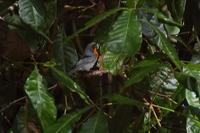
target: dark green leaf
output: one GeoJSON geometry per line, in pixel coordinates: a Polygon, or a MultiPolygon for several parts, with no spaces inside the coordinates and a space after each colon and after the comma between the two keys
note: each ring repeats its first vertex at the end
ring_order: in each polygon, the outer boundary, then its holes
{"type": "Polygon", "coordinates": [[[104,47],[103,56],[103,66],[105,70],[115,74],[120,70],[125,58],[134,56],[140,49],[142,39],[141,26],[134,11],[132,10],[126,10],[128,11],[123,11],[116,21],[113,26],[113,29],[109,32],[109,36],[107,41],[103,47],[104,47]]]}
{"type": "Polygon", "coordinates": [[[130,98],[128,97],[117,94],[113,94],[111,95],[110,95],[106,97],[107,99],[115,104],[129,105],[133,106],[142,107],[144,106],[144,103],[130,98]]]}
{"type": "Polygon", "coordinates": [[[58,65],[60,69],[61,70],[65,72],[65,73],[69,72],[72,68],[77,62],[78,60],[78,56],[75,49],[71,44],[69,44],[70,42],[68,41],[66,36],[64,32],[64,31],[63,27],[60,32],[59,34],[58,32],[57,38],[55,40],[53,44],[53,52],[55,60],[58,65]]]}
{"type": "Polygon", "coordinates": [[[171,20],[173,19],[166,16],[160,12],[156,12],[155,15],[158,19],[160,22],[168,24],[174,26],[182,27],[182,25],[180,23],[176,22],[173,20],[171,20]]]}
{"type": "Polygon", "coordinates": [[[37,5],[40,5],[41,7],[41,4],[36,4],[38,3],[34,0],[19,0],[18,5],[19,3],[19,14],[22,20],[27,24],[28,24],[35,29],[38,30],[42,31],[41,27],[42,29],[45,25],[45,22],[44,13],[40,7],[37,7],[37,5]]]}
{"type": "Polygon", "coordinates": [[[100,15],[93,18],[86,23],[84,27],[79,30],[71,35],[70,37],[69,35],[69,39],[71,39],[76,36],[80,33],[90,28],[96,24],[107,18],[112,15],[119,11],[124,10],[124,8],[115,8],[117,9],[112,9],[103,13],[100,15]]]}
{"type": "Polygon", "coordinates": [[[71,79],[66,75],[65,74],[65,73],[59,70],[54,67],[51,68],[51,69],[55,75],[55,76],[62,85],[71,91],[77,93],[87,104],[91,104],[93,103],[91,99],[89,97],[80,87],[80,86],[71,79]]]}
{"type": "Polygon", "coordinates": [[[79,121],[83,113],[84,113],[90,108],[86,107],[88,108],[84,108],[76,112],[74,112],[67,114],[64,116],[63,116],[54,123],[56,124],[53,124],[46,129],[45,133],[70,133],[72,130],[72,126],[78,121],[79,121]]]}
{"type": "Polygon", "coordinates": [[[103,56],[103,63],[102,63],[105,70],[114,74],[116,74],[121,68],[123,64],[124,59],[125,59],[122,55],[118,54],[115,54],[109,51],[106,51],[103,56]]]}
{"type": "Polygon", "coordinates": [[[160,61],[156,59],[154,60],[144,60],[135,65],[135,66],[132,71],[131,74],[130,78],[129,79],[125,81],[125,86],[127,87],[134,84],[139,82],[144,79],[144,77],[148,75],[149,73],[154,71],[161,67],[161,66],[165,66],[163,64],[159,62],[160,61]]]}
{"type": "Polygon", "coordinates": [[[137,18],[137,17],[134,11],[132,10],[125,10],[127,11],[123,11],[116,21],[113,26],[113,28],[109,33],[109,38],[106,44],[106,46],[108,49],[110,51],[114,53],[115,53],[128,56],[134,56],[140,49],[141,42],[142,40],[141,25],[137,18]]]}
{"type": "Polygon", "coordinates": [[[104,112],[98,112],[98,113],[91,117],[83,124],[82,128],[81,128],[79,133],[108,133],[108,123],[106,118],[104,114],[102,113],[104,112]]]}
{"type": "Polygon", "coordinates": [[[45,15],[46,27],[45,25],[47,31],[53,24],[56,18],[57,14],[57,0],[48,0],[45,4],[46,10],[46,14],[47,14],[49,15],[45,15]]]}
{"type": "Polygon", "coordinates": [[[200,119],[198,119],[198,117],[190,113],[189,113],[187,117],[187,121],[186,126],[187,133],[199,133],[200,129],[200,119]]]}
{"type": "Polygon", "coordinates": [[[199,82],[200,80],[200,64],[186,64],[188,65],[184,65],[183,68],[183,73],[188,76],[190,76],[198,80],[199,82]]]}
{"type": "Polygon", "coordinates": [[[152,24],[147,21],[145,21],[154,31],[157,35],[155,38],[156,40],[156,45],[168,56],[177,67],[180,71],[181,69],[181,63],[178,57],[176,50],[171,43],[166,37],[165,34],[160,31],[156,26],[152,24]]]}
{"type": "Polygon", "coordinates": [[[183,15],[185,10],[186,0],[166,0],[167,2],[167,7],[168,7],[173,18],[177,21],[181,22],[183,19],[183,15]]]}
{"type": "Polygon", "coordinates": [[[14,132],[23,133],[27,133],[28,131],[28,129],[27,124],[28,126],[27,122],[28,122],[25,116],[26,113],[24,108],[22,107],[21,107],[16,115],[16,117],[13,124],[12,128],[14,132]]]}
{"type": "Polygon", "coordinates": [[[127,0],[127,7],[132,8],[136,8],[137,4],[139,1],[140,0],[127,0]]]}
{"type": "Polygon", "coordinates": [[[44,129],[48,128],[48,126],[54,122],[56,118],[56,114],[57,114],[56,108],[54,103],[54,99],[48,94],[46,85],[44,83],[45,81],[42,76],[39,72],[37,68],[35,67],[31,74],[27,79],[25,85],[25,91],[29,98],[33,106],[36,111],[38,118],[40,121],[43,128],[44,129]]]}

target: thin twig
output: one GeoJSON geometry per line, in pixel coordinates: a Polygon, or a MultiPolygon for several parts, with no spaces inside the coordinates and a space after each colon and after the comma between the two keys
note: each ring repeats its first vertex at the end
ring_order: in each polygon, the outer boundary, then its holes
{"type": "Polygon", "coordinates": [[[6,110],[12,106],[13,105],[23,100],[25,100],[26,96],[22,97],[11,102],[7,105],[1,109],[0,108],[0,113],[4,112],[6,110]]]}

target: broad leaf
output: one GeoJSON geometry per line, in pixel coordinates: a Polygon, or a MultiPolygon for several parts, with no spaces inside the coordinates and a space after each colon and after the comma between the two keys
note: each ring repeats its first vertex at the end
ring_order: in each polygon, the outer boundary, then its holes
{"type": "Polygon", "coordinates": [[[193,107],[200,109],[200,99],[196,94],[195,92],[190,90],[186,89],[185,93],[188,104],[193,107]]]}
{"type": "Polygon", "coordinates": [[[47,14],[49,15],[45,15],[46,24],[45,28],[46,26],[46,30],[48,30],[53,24],[57,16],[57,0],[48,0],[45,4],[46,10],[46,14],[49,13],[47,14]]]}
{"type": "Polygon", "coordinates": [[[120,70],[125,58],[134,56],[140,49],[142,39],[141,26],[134,11],[132,10],[126,10],[128,11],[123,11],[114,24],[111,31],[109,32],[109,36],[107,41],[103,47],[103,68],[107,71],[111,72],[111,73],[115,74],[120,70]]]}
{"type": "Polygon", "coordinates": [[[106,51],[103,56],[103,63],[102,63],[105,70],[114,74],[116,74],[121,68],[123,64],[123,62],[125,58],[123,56],[119,54],[115,54],[109,51],[106,51]]]}
{"type": "Polygon", "coordinates": [[[186,0],[166,0],[167,4],[167,6],[169,9],[171,14],[174,19],[180,22],[182,21],[184,12],[185,10],[186,0]]]}
{"type": "Polygon", "coordinates": [[[183,68],[183,73],[188,76],[190,76],[200,81],[200,64],[186,64],[188,65],[184,65],[183,68]]]}
{"type": "Polygon", "coordinates": [[[53,67],[50,69],[54,72],[53,73],[60,83],[65,87],[71,91],[77,93],[87,104],[91,104],[93,103],[91,99],[89,97],[80,87],[80,86],[71,79],[63,72],[53,67]]]}
{"type": "Polygon", "coordinates": [[[43,128],[44,129],[48,128],[48,126],[54,122],[56,118],[57,113],[56,108],[54,103],[54,99],[50,96],[47,90],[47,86],[44,83],[45,81],[37,68],[36,66],[35,68],[27,79],[25,85],[25,91],[33,106],[33,108],[34,108],[43,128]]]}
{"type": "Polygon", "coordinates": [[[141,42],[142,40],[141,25],[137,18],[137,17],[134,11],[132,10],[126,10],[128,11],[123,11],[116,21],[113,26],[113,28],[109,33],[109,38],[106,44],[106,46],[108,49],[110,51],[114,53],[120,54],[128,56],[134,56],[140,49],[141,42]]]}
{"type": "Polygon", "coordinates": [[[80,133],[108,133],[108,123],[106,117],[103,113],[103,112],[98,111],[100,112],[97,113],[93,116],[88,119],[83,125],[79,132],[80,133]]]}
{"type": "Polygon", "coordinates": [[[157,36],[153,39],[157,40],[155,41],[157,46],[168,56],[177,67],[180,71],[181,69],[181,63],[178,57],[176,50],[171,43],[166,37],[164,33],[163,33],[154,25],[153,24],[146,21],[145,22],[153,29],[157,36]]]}
{"type": "Polygon", "coordinates": [[[63,27],[60,32],[57,36],[53,44],[53,52],[55,60],[58,65],[59,68],[66,73],[70,71],[68,70],[71,70],[73,66],[77,63],[78,59],[78,56],[76,52],[75,47],[74,49],[68,40],[67,42],[67,38],[64,32],[64,31],[63,27]]]}
{"type": "Polygon", "coordinates": [[[200,95],[200,64],[186,64],[188,65],[184,65],[183,69],[183,73],[188,76],[195,78],[197,81],[197,87],[195,88],[191,88],[193,89],[197,89],[195,90],[197,93],[199,97],[200,95]]]}
{"type": "Polygon", "coordinates": [[[90,108],[84,108],[80,110],[79,111],[70,113],[65,115],[66,116],[63,116],[59,119],[53,124],[46,129],[45,133],[71,133],[72,129],[72,126],[78,121],[79,121],[83,113],[84,113],[90,108]]]}
{"type": "Polygon", "coordinates": [[[176,78],[175,79],[174,70],[173,72],[172,67],[166,66],[165,67],[161,67],[159,70],[159,71],[156,72],[149,77],[151,77],[150,84],[151,88],[152,86],[153,91],[165,92],[167,96],[167,94],[169,94],[173,93],[171,92],[176,90],[179,84],[176,78]]]}
{"type": "Polygon", "coordinates": [[[196,116],[190,113],[189,113],[187,117],[186,127],[187,133],[199,133],[200,129],[200,119],[196,116]]]}
{"type": "Polygon", "coordinates": [[[24,108],[22,106],[18,111],[16,115],[15,120],[14,120],[12,128],[14,132],[25,133],[29,132],[28,131],[28,120],[25,116],[26,112],[24,108]]]}
{"type": "Polygon", "coordinates": [[[158,61],[160,60],[154,59],[156,60],[152,59],[148,60],[149,59],[145,60],[144,60],[135,65],[128,80],[125,81],[125,86],[127,87],[134,84],[139,82],[144,79],[144,77],[148,75],[151,72],[153,72],[157,70],[162,66],[164,66],[163,64],[158,61]]]}
{"type": "Polygon", "coordinates": [[[181,27],[182,25],[180,23],[176,22],[171,18],[168,17],[161,13],[162,12],[157,11],[155,14],[155,15],[160,22],[174,26],[176,26],[181,27]]]}
{"type": "Polygon", "coordinates": [[[44,12],[41,8],[42,4],[40,1],[38,4],[36,0],[19,0],[18,5],[19,3],[19,14],[22,20],[27,24],[28,24],[35,29],[38,30],[42,31],[43,28],[44,30],[45,23],[44,12]]]}

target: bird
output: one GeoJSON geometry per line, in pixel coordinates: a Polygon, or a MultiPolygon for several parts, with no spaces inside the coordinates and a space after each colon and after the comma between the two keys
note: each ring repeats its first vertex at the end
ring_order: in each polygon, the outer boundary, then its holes
{"type": "Polygon", "coordinates": [[[69,73],[71,75],[79,71],[89,71],[96,65],[100,54],[99,55],[98,49],[98,45],[99,47],[98,43],[94,42],[90,42],[92,43],[89,43],[85,49],[84,53],[81,59],[77,62],[75,66],[69,73]]]}

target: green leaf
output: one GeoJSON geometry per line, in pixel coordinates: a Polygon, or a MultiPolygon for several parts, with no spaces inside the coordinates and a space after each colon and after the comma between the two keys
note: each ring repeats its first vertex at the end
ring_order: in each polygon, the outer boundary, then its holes
{"type": "Polygon", "coordinates": [[[188,104],[193,107],[200,109],[200,99],[196,94],[195,92],[190,90],[186,89],[185,93],[188,104]]]}
{"type": "Polygon", "coordinates": [[[71,91],[76,93],[88,104],[92,104],[93,102],[89,97],[80,87],[80,86],[71,79],[66,75],[65,74],[65,73],[59,70],[54,67],[53,67],[50,69],[54,72],[53,73],[60,83],[65,87],[71,91]]]}
{"type": "Polygon", "coordinates": [[[28,122],[27,118],[25,116],[26,112],[24,108],[25,107],[21,107],[18,111],[16,115],[15,119],[12,125],[12,130],[15,132],[23,133],[27,133],[28,131],[28,127],[26,126],[28,126],[27,122],[28,122]]]}
{"type": "Polygon", "coordinates": [[[86,23],[84,27],[79,30],[71,35],[70,37],[69,35],[69,39],[72,39],[73,38],[82,32],[90,28],[96,24],[107,18],[112,15],[118,12],[119,11],[124,10],[124,8],[115,8],[117,9],[112,9],[105,12],[100,15],[93,18],[86,23]]]}
{"type": "Polygon", "coordinates": [[[37,30],[43,31],[41,30],[44,28],[45,24],[44,11],[38,6],[42,6],[41,2],[37,3],[37,1],[35,0],[20,0],[18,1],[19,7],[19,14],[21,18],[25,23],[30,25],[33,28],[37,30]]]}
{"type": "Polygon", "coordinates": [[[162,66],[164,66],[164,64],[160,63],[159,60],[155,59],[156,60],[152,59],[148,60],[149,59],[145,60],[144,60],[135,65],[128,80],[125,81],[125,87],[127,87],[139,82],[144,79],[145,75],[146,76],[151,72],[155,71],[162,66]]]}
{"type": "Polygon", "coordinates": [[[192,63],[185,65],[183,67],[183,72],[185,75],[190,76],[200,81],[200,64],[190,64],[192,63]]]}
{"type": "Polygon", "coordinates": [[[115,54],[109,51],[106,51],[103,55],[103,60],[102,64],[104,69],[105,70],[114,74],[115,74],[120,70],[122,65],[123,65],[123,60],[124,62],[125,57],[123,57],[123,56],[119,54],[115,54]]]}
{"type": "Polygon", "coordinates": [[[173,19],[168,17],[161,13],[162,12],[157,11],[155,14],[155,15],[158,19],[160,22],[168,24],[174,26],[182,27],[182,24],[179,23],[174,21],[173,19]]]}
{"type": "Polygon", "coordinates": [[[139,0],[127,0],[127,7],[130,8],[136,8],[137,4],[138,4],[139,0]]]}
{"type": "Polygon", "coordinates": [[[183,73],[188,76],[195,78],[197,81],[197,88],[193,88],[191,89],[196,89],[195,92],[196,90],[199,97],[200,95],[200,64],[193,64],[189,63],[189,64],[183,66],[183,73]]]}
{"type": "Polygon", "coordinates": [[[134,11],[132,10],[125,10],[127,11],[123,11],[116,21],[113,26],[113,28],[109,33],[109,38],[106,44],[107,49],[112,52],[115,53],[130,56],[134,56],[140,49],[142,38],[141,25],[137,18],[137,17],[134,11]]]}
{"type": "Polygon", "coordinates": [[[97,113],[93,116],[88,119],[83,125],[79,132],[80,133],[108,133],[108,123],[106,117],[103,113],[103,112],[98,111],[100,112],[97,113]]]}
{"type": "Polygon", "coordinates": [[[167,3],[167,7],[168,7],[173,18],[177,21],[181,22],[183,19],[184,12],[185,10],[186,0],[168,0],[166,1],[167,3]]]}
{"type": "Polygon", "coordinates": [[[61,28],[60,34],[59,32],[53,44],[53,53],[55,60],[58,65],[58,68],[66,73],[70,71],[75,64],[76,64],[78,60],[78,56],[76,52],[75,48],[73,48],[69,41],[68,41],[66,36],[64,32],[65,32],[64,29],[65,28],[61,28]]]}
{"type": "Polygon", "coordinates": [[[190,113],[189,113],[187,117],[186,127],[187,133],[199,133],[200,129],[200,119],[196,116],[190,113]]]}
{"type": "Polygon", "coordinates": [[[59,119],[53,124],[46,129],[45,133],[70,133],[72,131],[72,127],[75,123],[79,121],[83,113],[85,113],[89,108],[87,107],[85,108],[84,108],[78,111],[67,114],[64,116],[63,116],[59,119]]]}
{"type": "Polygon", "coordinates": [[[106,99],[107,99],[115,104],[128,105],[140,107],[143,107],[144,105],[144,103],[130,98],[128,97],[117,94],[113,94],[106,97],[106,99]]]}
{"type": "Polygon", "coordinates": [[[35,68],[27,79],[25,85],[25,91],[33,106],[39,119],[41,124],[43,128],[44,129],[48,128],[48,126],[54,122],[56,118],[57,113],[56,108],[54,103],[54,99],[51,97],[47,91],[47,87],[44,83],[45,81],[42,76],[39,72],[36,66],[35,68]]]}
{"type": "Polygon", "coordinates": [[[103,68],[107,71],[112,73],[115,74],[120,70],[125,58],[134,56],[140,49],[142,39],[141,26],[134,11],[132,10],[125,10],[127,11],[123,11],[114,24],[111,31],[109,32],[109,36],[107,42],[104,44],[103,49],[103,68]]]}
{"type": "Polygon", "coordinates": [[[48,0],[45,4],[46,10],[46,14],[47,14],[49,15],[45,15],[46,25],[45,27],[48,28],[45,30],[48,30],[53,24],[57,16],[57,0],[48,0]]]}
{"type": "Polygon", "coordinates": [[[180,71],[181,69],[181,63],[178,57],[176,50],[171,43],[166,37],[164,33],[163,33],[153,24],[152,24],[146,20],[145,21],[154,31],[157,35],[155,38],[156,42],[156,44],[163,52],[164,53],[168,56],[177,67],[180,71]]]}

